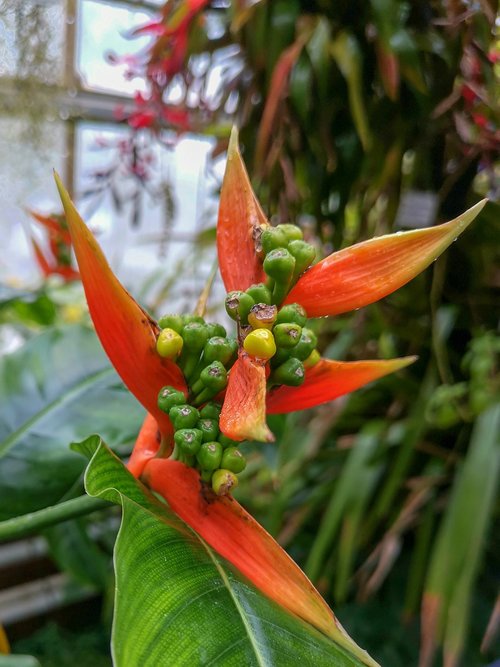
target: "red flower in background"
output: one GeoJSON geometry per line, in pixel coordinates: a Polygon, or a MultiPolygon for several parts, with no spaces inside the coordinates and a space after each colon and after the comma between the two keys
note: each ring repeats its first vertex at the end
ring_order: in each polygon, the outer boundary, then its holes
{"type": "Polygon", "coordinates": [[[64,280],[69,281],[79,279],[80,275],[71,265],[71,251],[72,247],[71,238],[64,216],[56,214],[42,215],[30,209],[29,213],[44,229],[46,233],[48,242],[48,246],[44,251],[34,237],[30,238],[37,262],[44,276],[47,277],[51,275],[60,275],[64,280]]]}

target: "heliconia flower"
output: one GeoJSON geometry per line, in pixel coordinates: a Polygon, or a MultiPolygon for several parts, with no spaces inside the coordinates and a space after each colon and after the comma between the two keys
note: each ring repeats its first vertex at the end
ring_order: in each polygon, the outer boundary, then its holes
{"type": "Polygon", "coordinates": [[[48,247],[43,250],[35,238],[31,238],[31,242],[37,263],[45,278],[51,275],[59,275],[66,281],[70,281],[79,279],[79,273],[71,266],[71,238],[64,217],[56,214],[48,215],[43,215],[29,209],[28,212],[44,229],[47,237],[48,247]]]}
{"type": "MultiPolygon", "coordinates": [[[[197,407],[204,405],[208,388],[217,393],[216,400],[223,403],[217,428],[232,441],[247,439],[273,440],[273,436],[266,423],[266,413],[288,412],[324,403],[409,364],[414,357],[377,361],[339,362],[320,358],[315,349],[307,359],[300,386],[283,386],[280,368],[272,368],[270,358],[289,344],[287,336],[298,335],[301,325],[276,320],[289,302],[301,304],[309,316],[335,314],[370,303],[398,288],[431,263],[480,211],[483,201],[455,220],[437,227],[373,239],[331,255],[308,270],[300,270],[300,275],[290,275],[288,296],[277,279],[272,281],[277,303],[256,311],[248,309],[253,300],[245,290],[265,293],[269,288],[262,284],[274,269],[269,258],[274,254],[264,247],[271,228],[255,196],[238,149],[236,130],[232,133],[220,203],[217,237],[220,271],[229,294],[225,304],[238,322],[238,350],[230,362],[232,350],[227,338],[210,338],[227,353],[227,372],[220,360],[212,363],[200,374],[197,368],[205,356],[189,358],[189,345],[199,344],[187,336],[188,323],[181,328],[182,337],[174,330],[178,316],[168,316],[171,324],[162,329],[134,300],[113,274],[100,248],[56,176],[92,319],[102,345],[125,384],[148,411],[128,465],[129,471],[166,499],[172,510],[271,599],[323,632],[368,665],[377,664],[349,638],[311,582],[276,542],[230,495],[220,495],[213,481],[210,487],[203,474],[220,466],[221,441],[204,443],[203,462],[197,453],[200,474],[186,454],[182,460],[171,453],[175,437],[192,438],[184,443],[196,444],[197,433],[190,418],[198,419],[197,407]],[[158,404],[165,389],[167,400],[180,397],[167,414],[158,404]],[[200,381],[209,368],[215,371],[200,381]],[[212,457],[220,459],[212,466],[212,457]]],[[[223,466],[215,472],[228,473],[229,482],[235,476],[223,466]]],[[[271,258],[282,268],[280,251],[271,258]]],[[[226,445],[222,459],[237,448],[226,445]]],[[[210,430],[213,419],[202,425],[210,430]]],[[[306,340],[314,347],[314,336],[306,340]]]]}

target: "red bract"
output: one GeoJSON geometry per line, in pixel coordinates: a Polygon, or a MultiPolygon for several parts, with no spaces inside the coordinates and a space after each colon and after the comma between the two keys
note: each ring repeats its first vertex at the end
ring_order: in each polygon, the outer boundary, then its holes
{"type": "MultiPolygon", "coordinates": [[[[159,326],[134,300],[113,274],[94,238],[81,219],[61,183],[57,180],[93,321],[104,348],[124,382],[148,411],[129,463],[129,470],[166,499],[172,509],[204,539],[273,600],[328,635],[368,665],[376,665],[345,633],[331,611],[308,579],[264,529],[232,498],[218,496],[202,481],[198,471],[170,458],[172,428],[168,416],[157,407],[157,394],[165,384],[187,393],[187,385],[180,369],[173,361],[160,357],[156,350],[159,326]]],[[[301,275],[287,300],[302,303],[309,315],[337,313],[370,303],[398,288],[433,261],[471,221],[483,206],[483,201],[455,221],[433,228],[383,237],[335,253],[301,275]]],[[[411,363],[413,357],[380,361],[342,362],[323,359],[306,371],[305,382],[299,387],[278,387],[267,394],[268,361],[250,356],[240,345],[238,359],[230,369],[219,425],[224,434],[236,440],[254,438],[270,442],[273,437],[266,423],[266,412],[287,412],[324,403],[411,363]]],[[[252,189],[238,149],[237,134],[234,130],[230,142],[226,172],[221,194],[217,238],[217,245],[222,276],[227,290],[243,290],[265,278],[262,263],[261,235],[268,223],[252,189]]]]}

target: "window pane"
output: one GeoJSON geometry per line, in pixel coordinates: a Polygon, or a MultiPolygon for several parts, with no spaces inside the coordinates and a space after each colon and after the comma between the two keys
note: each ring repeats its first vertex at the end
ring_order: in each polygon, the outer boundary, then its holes
{"type": "Polygon", "coordinates": [[[152,13],[117,4],[110,4],[93,0],[82,0],[79,7],[78,28],[77,69],[81,77],[82,85],[90,89],[131,94],[139,90],[144,91],[144,84],[141,79],[127,80],[125,76],[127,66],[112,64],[107,60],[107,54],[112,53],[118,56],[133,54],[145,48],[150,41],[150,37],[127,39],[127,35],[135,28],[151,20],[152,13]]]}
{"type": "Polygon", "coordinates": [[[207,172],[207,156],[213,147],[213,141],[189,136],[180,140],[172,150],[156,147],[152,150],[151,177],[139,188],[128,170],[123,168],[127,153],[119,153],[129,136],[126,128],[94,123],[81,123],[77,132],[77,151],[76,188],[80,209],[88,223],[95,232],[114,270],[135,295],[142,293],[147,303],[162,302],[161,290],[168,283],[172,283],[167,300],[169,310],[192,310],[208,275],[215,256],[214,242],[199,245],[196,240],[203,229],[215,226],[216,210],[216,182],[207,172]],[[139,206],[139,219],[134,222],[135,191],[140,191],[139,206]],[[96,192],[96,172],[102,175],[103,193],[96,192]],[[169,197],[173,199],[174,207],[173,212],[168,205],[169,197]],[[162,189],[168,196],[161,196],[162,189]]]}

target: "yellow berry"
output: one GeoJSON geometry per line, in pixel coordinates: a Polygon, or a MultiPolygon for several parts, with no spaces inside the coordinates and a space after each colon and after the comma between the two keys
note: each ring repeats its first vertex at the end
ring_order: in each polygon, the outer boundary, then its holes
{"type": "Polygon", "coordinates": [[[183,344],[183,339],[177,332],[170,328],[166,328],[161,331],[158,338],[156,346],[158,354],[163,357],[171,359],[175,359],[179,355],[182,350],[183,344]]]}
{"type": "Polygon", "coordinates": [[[317,349],[314,349],[310,354],[304,361],[303,363],[305,368],[311,368],[317,364],[320,360],[320,354],[317,349]]]}
{"type": "Polygon", "coordinates": [[[272,332],[264,328],[259,328],[250,332],[246,337],[243,344],[245,351],[252,356],[267,360],[271,358],[276,352],[276,345],[272,332]]]}
{"type": "Polygon", "coordinates": [[[234,473],[225,469],[218,469],[213,473],[212,480],[212,487],[215,493],[220,496],[229,495],[230,491],[238,485],[238,479],[234,473]]]}

